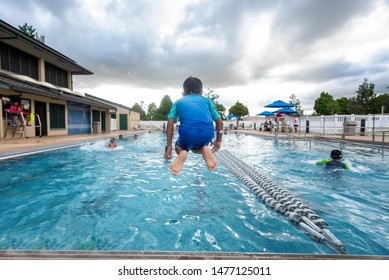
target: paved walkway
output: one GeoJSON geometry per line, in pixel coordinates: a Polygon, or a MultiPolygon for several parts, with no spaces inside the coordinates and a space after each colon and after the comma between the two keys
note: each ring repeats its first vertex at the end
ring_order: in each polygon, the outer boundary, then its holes
{"type": "Polygon", "coordinates": [[[5,157],[32,152],[40,150],[54,149],[58,147],[76,145],[107,139],[115,136],[116,140],[121,133],[125,137],[131,137],[132,135],[141,133],[143,132],[137,131],[126,131],[124,132],[119,132],[98,134],[90,135],[92,134],[78,135],[56,136],[49,136],[28,138],[14,138],[2,139],[0,142],[0,158],[5,157]]]}

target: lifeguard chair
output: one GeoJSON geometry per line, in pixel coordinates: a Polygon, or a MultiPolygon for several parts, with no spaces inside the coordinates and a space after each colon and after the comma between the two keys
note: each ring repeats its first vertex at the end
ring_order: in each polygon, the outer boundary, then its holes
{"type": "MultiPolygon", "coordinates": [[[[25,133],[26,123],[26,116],[30,115],[29,114],[28,112],[17,111],[17,112],[10,111],[10,109],[3,109],[6,114],[6,128],[4,138],[6,138],[9,129],[13,129],[13,133],[12,137],[15,137],[15,135],[20,134],[20,137],[26,137],[25,133]],[[15,121],[15,117],[17,117],[17,121],[15,121]]],[[[43,136],[42,135],[42,128],[40,119],[39,115],[35,114],[34,115],[34,119],[30,118],[30,122],[35,122],[35,127],[40,129],[39,130],[39,137],[43,136]],[[36,121],[34,120],[36,117],[36,121]]]]}

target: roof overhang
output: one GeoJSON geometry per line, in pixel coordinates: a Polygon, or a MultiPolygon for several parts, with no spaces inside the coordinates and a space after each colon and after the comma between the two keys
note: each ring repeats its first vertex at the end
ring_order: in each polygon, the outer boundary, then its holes
{"type": "Polygon", "coordinates": [[[0,21],[0,41],[26,52],[37,57],[41,57],[46,61],[50,63],[68,71],[76,75],[89,75],[94,73],[80,65],[76,62],[63,54],[57,51],[17,29],[12,26],[1,20],[0,21]]]}
{"type": "Polygon", "coordinates": [[[50,86],[41,84],[37,81],[33,82],[32,81],[28,81],[18,78],[13,75],[5,73],[2,71],[0,71],[0,88],[18,92],[23,93],[27,93],[63,100],[89,105],[95,107],[106,110],[115,110],[116,112],[116,107],[107,104],[82,95],[82,94],[75,92],[70,91],[69,89],[57,88],[54,85],[50,84],[50,86]]]}

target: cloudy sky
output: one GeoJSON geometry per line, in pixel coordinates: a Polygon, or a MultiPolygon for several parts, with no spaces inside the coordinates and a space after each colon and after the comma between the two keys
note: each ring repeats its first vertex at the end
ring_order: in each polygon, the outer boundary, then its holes
{"type": "Polygon", "coordinates": [[[134,103],[143,101],[146,106],[153,101],[158,107],[162,98],[166,93],[175,102],[181,95],[183,81],[189,76],[199,77],[203,82],[205,88],[211,88],[220,96],[219,100],[227,109],[238,101],[248,106],[251,116],[265,110],[264,105],[279,99],[289,102],[291,94],[296,95],[306,113],[312,112],[315,101],[324,90],[336,98],[356,96],[356,91],[365,77],[376,86],[375,93],[389,92],[389,0],[179,0],[34,0],[0,0],[0,18],[15,27],[27,23],[33,26],[40,35],[44,35],[46,44],[71,58],[95,74],[86,76],[75,76],[74,90],[84,92],[131,107],[134,103]]]}

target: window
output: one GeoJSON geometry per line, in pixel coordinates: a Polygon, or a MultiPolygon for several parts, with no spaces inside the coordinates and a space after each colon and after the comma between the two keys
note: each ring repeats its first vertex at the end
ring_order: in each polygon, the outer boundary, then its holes
{"type": "Polygon", "coordinates": [[[66,128],[65,123],[65,105],[59,104],[51,103],[49,104],[50,110],[50,129],[64,129],[66,128]]]}
{"type": "Polygon", "coordinates": [[[46,82],[62,87],[68,88],[68,75],[67,71],[47,62],[45,62],[45,76],[46,82]]]}
{"type": "Polygon", "coordinates": [[[28,54],[20,50],[1,42],[0,43],[0,69],[1,69],[15,73],[25,75],[38,80],[38,58],[34,56],[28,54]]]}
{"type": "Polygon", "coordinates": [[[92,121],[95,122],[99,122],[100,120],[100,111],[94,110],[92,112],[92,121]]]}

